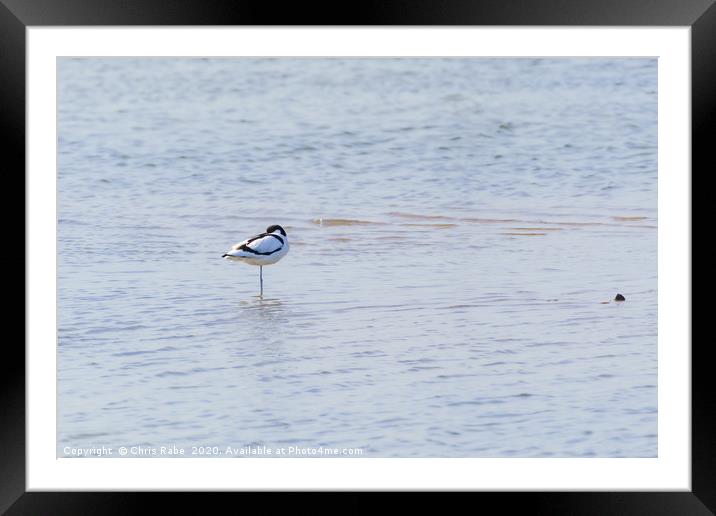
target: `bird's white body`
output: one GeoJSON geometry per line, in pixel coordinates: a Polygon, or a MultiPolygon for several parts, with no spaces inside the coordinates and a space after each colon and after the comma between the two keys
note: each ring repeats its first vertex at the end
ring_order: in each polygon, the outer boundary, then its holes
{"type": "MultiPolygon", "coordinates": [[[[262,267],[276,263],[288,253],[289,249],[289,245],[286,233],[280,226],[273,225],[268,227],[266,232],[249,238],[234,245],[222,257],[228,260],[241,262],[262,267]]],[[[261,291],[263,291],[263,280],[261,275],[261,291]]]]}
{"type": "Polygon", "coordinates": [[[265,233],[247,239],[232,246],[230,250],[225,253],[224,258],[235,261],[240,261],[248,264],[261,266],[273,264],[279,261],[289,251],[289,246],[287,237],[278,233],[265,233]]]}

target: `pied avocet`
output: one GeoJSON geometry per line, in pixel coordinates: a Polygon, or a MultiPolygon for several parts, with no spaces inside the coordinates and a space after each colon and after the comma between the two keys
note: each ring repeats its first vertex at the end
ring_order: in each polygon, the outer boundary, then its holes
{"type": "Polygon", "coordinates": [[[263,289],[262,266],[277,263],[289,250],[289,245],[286,232],[280,225],[272,225],[267,228],[265,233],[258,234],[240,242],[232,246],[230,250],[222,255],[223,258],[230,260],[239,261],[260,267],[260,274],[261,296],[263,293],[263,289]]]}

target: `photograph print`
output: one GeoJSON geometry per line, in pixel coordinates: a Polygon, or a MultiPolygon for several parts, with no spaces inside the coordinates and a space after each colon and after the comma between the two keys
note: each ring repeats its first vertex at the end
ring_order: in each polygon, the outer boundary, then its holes
{"type": "Polygon", "coordinates": [[[653,58],[109,58],[63,57],[57,59],[57,335],[57,457],[192,458],[306,458],[657,457],[657,60],[653,58]]]}

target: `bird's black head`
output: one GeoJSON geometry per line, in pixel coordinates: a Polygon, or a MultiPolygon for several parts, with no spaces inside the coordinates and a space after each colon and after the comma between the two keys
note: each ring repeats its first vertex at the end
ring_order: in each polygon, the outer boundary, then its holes
{"type": "Polygon", "coordinates": [[[285,231],[281,226],[277,225],[270,225],[266,230],[267,233],[272,233],[276,231],[279,231],[283,236],[287,236],[285,231]]]}

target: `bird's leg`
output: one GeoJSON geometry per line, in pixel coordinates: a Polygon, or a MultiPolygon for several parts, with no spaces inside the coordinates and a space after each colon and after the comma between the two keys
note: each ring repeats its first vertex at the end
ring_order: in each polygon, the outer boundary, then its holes
{"type": "Polygon", "coordinates": [[[263,283],[262,270],[262,266],[260,266],[260,283],[261,297],[263,294],[263,283]]]}

